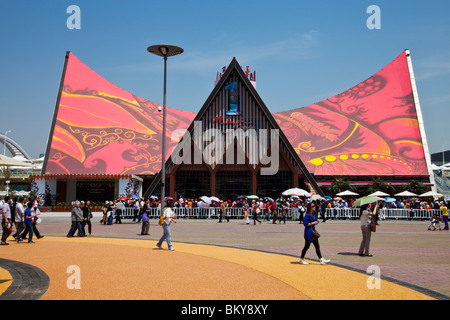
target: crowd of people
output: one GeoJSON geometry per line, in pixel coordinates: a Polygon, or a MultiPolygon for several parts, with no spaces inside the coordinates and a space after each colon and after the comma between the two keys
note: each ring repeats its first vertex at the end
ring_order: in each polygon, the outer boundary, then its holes
{"type": "MultiPolygon", "coordinates": [[[[232,200],[227,199],[207,202],[203,200],[181,198],[175,201],[171,198],[167,198],[163,215],[158,209],[158,215],[161,215],[160,223],[163,233],[157,244],[158,249],[162,249],[162,243],[166,240],[169,250],[174,250],[171,241],[170,224],[176,222],[177,217],[173,209],[178,208],[192,209],[197,208],[217,208],[219,213],[218,222],[222,224],[222,220],[231,220],[227,214],[228,208],[241,208],[244,214],[244,222],[249,225],[252,218],[255,225],[263,221],[285,223],[290,209],[297,209],[295,220],[304,225],[304,237],[305,243],[300,255],[300,264],[308,265],[304,258],[312,243],[321,264],[326,264],[331,261],[322,257],[319,242],[319,235],[316,229],[320,217],[325,223],[326,219],[325,213],[327,209],[336,208],[351,208],[355,199],[320,199],[282,198],[278,199],[264,198],[250,199],[243,197],[232,200]]],[[[11,199],[7,196],[0,206],[3,218],[2,223],[3,232],[1,241],[1,245],[9,245],[6,241],[15,226],[16,232],[12,235],[18,243],[28,238],[28,243],[34,243],[33,237],[42,238],[36,226],[39,220],[39,207],[37,201],[23,197],[11,199]]],[[[382,208],[420,209],[428,210],[435,209],[440,209],[442,216],[433,216],[429,229],[436,226],[442,220],[444,224],[444,230],[449,230],[448,221],[448,211],[446,201],[430,202],[414,199],[410,200],[386,202],[382,201],[359,207],[359,218],[361,222],[362,241],[358,253],[361,257],[372,256],[370,249],[371,234],[375,231],[372,226],[372,221],[377,223],[377,216],[382,208]]],[[[106,225],[110,225],[114,223],[122,224],[122,215],[125,208],[133,208],[133,222],[142,223],[141,235],[149,235],[151,212],[161,207],[161,202],[154,198],[138,199],[107,201],[102,209],[103,213],[100,223],[106,225]]],[[[74,237],[76,232],[78,237],[92,236],[92,209],[89,201],[77,201],[72,202],[71,225],[66,237],[74,237]]]]}
{"type": "MultiPolygon", "coordinates": [[[[177,200],[173,200],[169,198],[174,208],[196,209],[215,208],[219,210],[218,222],[221,223],[225,218],[228,222],[230,217],[225,214],[229,208],[243,208],[245,222],[249,225],[252,218],[254,224],[266,221],[285,223],[288,218],[302,222],[309,203],[313,203],[315,207],[316,217],[320,218],[324,223],[327,219],[326,213],[327,209],[343,209],[352,207],[355,198],[343,199],[339,198],[331,199],[304,199],[295,197],[274,199],[266,198],[248,199],[250,198],[228,199],[206,202],[201,199],[195,198],[181,198],[177,200]]],[[[102,209],[103,215],[100,223],[109,225],[116,223],[121,224],[123,215],[126,208],[133,208],[133,222],[143,223],[141,235],[148,234],[147,225],[151,210],[160,207],[160,202],[156,197],[145,199],[135,199],[107,201],[102,209]]],[[[379,201],[379,210],[386,209],[407,209],[412,213],[412,209],[442,209],[443,201],[438,202],[413,199],[414,200],[408,200],[388,202],[379,201]]],[[[85,211],[90,211],[90,207],[81,202],[80,205],[84,215],[80,222],[83,228],[87,223],[91,229],[89,214],[85,211]]],[[[374,218],[378,224],[379,215],[377,214],[374,218]]],[[[445,222],[446,215],[440,218],[445,222]]],[[[198,215],[199,218],[204,218],[205,216],[198,215]]]]}
{"type": "Polygon", "coordinates": [[[35,235],[37,239],[43,238],[38,229],[37,224],[39,221],[40,210],[39,209],[38,201],[33,199],[28,199],[24,197],[19,198],[6,196],[0,204],[0,206],[2,217],[2,235],[0,245],[10,245],[7,241],[8,237],[12,234],[15,241],[18,243],[28,239],[28,243],[34,243],[33,238],[35,235]],[[15,228],[15,232],[13,235],[12,232],[13,228],[15,228]]]}

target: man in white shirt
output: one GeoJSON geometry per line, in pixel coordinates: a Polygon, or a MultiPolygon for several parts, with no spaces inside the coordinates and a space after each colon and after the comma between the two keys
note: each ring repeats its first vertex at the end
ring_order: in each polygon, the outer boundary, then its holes
{"type": "Polygon", "coordinates": [[[5,200],[5,201],[2,207],[2,226],[3,232],[0,245],[8,245],[10,244],[6,242],[6,240],[9,236],[11,234],[12,228],[11,217],[10,204],[11,200],[8,195],[7,197],[6,195],[5,200]]]}
{"type": "Polygon", "coordinates": [[[24,231],[24,221],[23,223],[24,216],[24,212],[25,210],[23,206],[25,201],[25,197],[21,197],[16,205],[15,214],[16,233],[15,236],[16,242],[18,242],[24,240],[20,238],[20,234],[21,236],[23,229],[24,231]]]}
{"type": "Polygon", "coordinates": [[[117,223],[121,224],[121,217],[123,209],[123,204],[120,200],[116,203],[115,208],[116,219],[115,223],[117,223]]]}

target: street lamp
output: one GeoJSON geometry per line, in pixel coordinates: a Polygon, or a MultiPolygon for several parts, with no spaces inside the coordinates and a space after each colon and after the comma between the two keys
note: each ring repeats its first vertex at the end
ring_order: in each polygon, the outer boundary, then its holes
{"type": "Polygon", "coordinates": [[[10,130],[9,130],[5,132],[4,137],[4,155],[6,155],[6,135],[12,131],[10,130]]]}
{"type": "Polygon", "coordinates": [[[163,121],[162,144],[162,149],[161,182],[162,186],[161,195],[161,215],[164,211],[165,199],[165,151],[166,129],[166,79],[167,59],[168,57],[178,55],[185,51],[181,48],[176,46],[170,45],[161,44],[159,45],[154,45],[147,48],[147,51],[156,55],[160,56],[164,58],[164,78],[163,101],[163,121]]]}
{"type": "Polygon", "coordinates": [[[6,196],[9,196],[9,187],[10,181],[9,180],[5,181],[5,182],[7,186],[6,187],[6,196]]]}

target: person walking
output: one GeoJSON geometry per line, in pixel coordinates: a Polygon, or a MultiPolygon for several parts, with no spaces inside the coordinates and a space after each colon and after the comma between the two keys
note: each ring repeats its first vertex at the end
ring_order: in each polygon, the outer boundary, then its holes
{"type": "Polygon", "coordinates": [[[172,222],[176,223],[177,218],[174,213],[172,209],[173,207],[173,200],[168,200],[163,214],[164,222],[162,226],[163,230],[163,234],[156,246],[160,249],[162,249],[162,244],[164,240],[166,240],[168,245],[169,250],[174,251],[174,249],[171,242],[171,237],[170,226],[172,222]]]}
{"type": "Polygon", "coordinates": [[[323,222],[326,222],[326,212],[328,205],[329,200],[325,201],[322,201],[321,208],[322,218],[323,222]]]}
{"type": "Polygon", "coordinates": [[[92,227],[91,220],[93,216],[92,215],[92,210],[90,206],[90,200],[87,200],[84,205],[83,208],[83,223],[82,221],[83,227],[83,231],[85,235],[85,226],[88,225],[88,232],[91,237],[92,235],[92,227]]]}
{"type": "Polygon", "coordinates": [[[23,240],[20,236],[24,229],[25,228],[24,223],[24,215],[25,211],[24,206],[25,198],[21,197],[19,200],[16,205],[15,214],[16,233],[15,236],[16,242],[18,243],[23,240]]]}
{"type": "Polygon", "coordinates": [[[229,221],[229,219],[227,215],[226,214],[227,212],[226,207],[227,209],[226,201],[225,203],[222,199],[220,202],[220,210],[221,210],[219,218],[219,223],[223,222],[222,221],[222,218],[225,217],[225,219],[226,219],[228,223],[229,221]]]}
{"type": "Polygon", "coordinates": [[[272,221],[273,224],[275,224],[278,218],[278,199],[274,201],[271,206],[271,210],[273,214],[272,221]]]}
{"type": "Polygon", "coordinates": [[[449,230],[448,219],[448,208],[445,200],[440,208],[440,209],[442,212],[442,218],[444,222],[445,226],[443,230],[449,230]]]}
{"type": "Polygon", "coordinates": [[[25,231],[19,236],[20,238],[24,239],[28,233],[28,243],[34,243],[33,239],[32,241],[33,235],[33,224],[32,226],[33,217],[35,216],[33,208],[33,203],[34,202],[30,201],[27,204],[27,209],[25,209],[24,216],[25,231]]]}
{"type": "Polygon", "coordinates": [[[256,221],[258,221],[260,225],[261,223],[261,222],[258,218],[259,213],[260,215],[260,210],[258,205],[255,201],[254,199],[253,201],[252,209],[254,225],[256,225],[256,221]]]}
{"type": "Polygon", "coordinates": [[[123,210],[124,206],[121,200],[120,200],[116,202],[115,207],[115,213],[116,219],[114,223],[118,223],[121,224],[121,217],[123,210]]]}
{"type": "Polygon", "coordinates": [[[373,220],[378,210],[378,204],[376,204],[374,210],[371,212],[368,208],[369,204],[366,204],[360,207],[360,216],[362,236],[362,239],[358,254],[360,256],[364,256],[373,257],[369,252],[370,247],[371,235],[372,231],[371,230],[370,223],[371,217],[373,220]]]}
{"type": "Polygon", "coordinates": [[[78,229],[78,236],[84,236],[82,225],[81,223],[83,219],[83,213],[81,207],[81,203],[77,200],[72,208],[72,211],[71,216],[72,222],[71,227],[67,235],[67,237],[73,237],[76,230],[78,229]]]}
{"type": "Polygon", "coordinates": [[[318,257],[322,265],[326,264],[331,261],[322,257],[322,256],[318,239],[313,237],[313,230],[315,230],[315,226],[319,223],[314,214],[315,208],[315,203],[309,202],[307,208],[307,212],[304,218],[303,223],[305,227],[304,232],[305,245],[301,253],[300,263],[304,265],[310,264],[304,260],[305,255],[309,248],[311,243],[313,243],[318,257]]]}
{"type": "Polygon", "coordinates": [[[149,221],[150,205],[150,201],[148,198],[146,203],[144,203],[142,210],[142,218],[141,216],[142,224],[141,235],[149,235],[149,229],[150,225],[149,221]]]}
{"type": "Polygon", "coordinates": [[[31,210],[33,211],[34,215],[32,221],[33,234],[39,239],[43,238],[44,236],[40,234],[39,230],[38,230],[36,225],[39,218],[40,212],[39,208],[38,201],[36,198],[33,203],[33,207],[31,210]]]}
{"type": "Polygon", "coordinates": [[[6,242],[7,239],[10,235],[12,231],[12,222],[11,217],[10,204],[11,200],[9,196],[6,196],[4,202],[2,206],[2,228],[3,232],[0,244],[3,245],[8,245],[10,244],[6,242]]]}

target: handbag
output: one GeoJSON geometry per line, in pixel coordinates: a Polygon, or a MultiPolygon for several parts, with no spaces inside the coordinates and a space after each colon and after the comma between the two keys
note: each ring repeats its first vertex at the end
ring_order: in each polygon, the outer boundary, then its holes
{"type": "Polygon", "coordinates": [[[372,218],[370,222],[370,231],[372,232],[376,232],[376,223],[375,219],[372,218]]]}
{"type": "Polygon", "coordinates": [[[312,232],[312,236],[314,240],[318,240],[316,239],[320,238],[320,235],[318,231],[313,229],[312,232]]]}
{"type": "Polygon", "coordinates": [[[164,216],[165,215],[161,214],[159,219],[159,223],[158,221],[159,225],[163,225],[164,223],[164,216]]]}
{"type": "MultiPolygon", "coordinates": [[[[320,238],[320,233],[316,230],[311,227],[312,233],[312,237],[315,241],[316,240],[320,238]]],[[[312,223],[312,214],[310,214],[310,223],[312,223]]]]}

